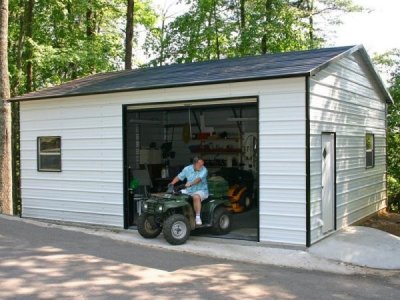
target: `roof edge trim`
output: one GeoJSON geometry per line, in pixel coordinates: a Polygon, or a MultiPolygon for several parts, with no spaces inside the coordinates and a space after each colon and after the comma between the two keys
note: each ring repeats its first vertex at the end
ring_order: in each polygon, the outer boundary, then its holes
{"type": "Polygon", "coordinates": [[[29,97],[19,98],[19,96],[13,97],[6,101],[12,102],[16,102],[35,101],[52,99],[59,98],[68,98],[88,96],[92,95],[109,94],[129,92],[147,90],[153,90],[171,88],[188,87],[193,86],[210,85],[230,83],[239,82],[244,82],[262,80],[267,80],[280,79],[302,77],[308,76],[310,72],[305,72],[301,73],[273,76],[266,76],[254,77],[238,79],[232,79],[209,82],[210,81],[187,83],[182,84],[162,85],[156,86],[135,88],[115,90],[106,91],[98,92],[85,93],[65,95],[56,95],[37,97],[29,97]]]}

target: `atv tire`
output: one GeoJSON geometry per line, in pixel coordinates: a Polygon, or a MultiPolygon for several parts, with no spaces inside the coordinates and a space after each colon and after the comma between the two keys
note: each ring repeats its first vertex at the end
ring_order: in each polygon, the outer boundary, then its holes
{"type": "Polygon", "coordinates": [[[231,228],[231,220],[230,213],[223,207],[218,207],[214,212],[213,221],[213,225],[211,231],[213,234],[218,235],[224,235],[230,232],[231,228]]]}
{"type": "Polygon", "coordinates": [[[156,238],[161,232],[162,231],[161,227],[158,227],[154,228],[148,218],[149,218],[147,214],[145,213],[144,213],[139,216],[137,223],[137,227],[139,232],[142,237],[150,239],[152,238],[156,238]]]}
{"type": "Polygon", "coordinates": [[[178,214],[174,214],[169,217],[164,221],[163,228],[163,234],[168,243],[172,245],[179,245],[183,244],[188,240],[191,230],[190,225],[188,220],[185,216],[178,214]]]}

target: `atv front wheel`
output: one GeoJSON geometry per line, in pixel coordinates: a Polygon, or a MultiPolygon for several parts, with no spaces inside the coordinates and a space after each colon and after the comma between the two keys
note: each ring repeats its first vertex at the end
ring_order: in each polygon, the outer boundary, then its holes
{"type": "Polygon", "coordinates": [[[156,238],[161,232],[162,230],[159,226],[155,227],[151,224],[153,223],[149,221],[149,216],[145,213],[144,213],[139,216],[138,220],[137,225],[138,230],[141,236],[145,238],[156,238]]]}
{"type": "Polygon", "coordinates": [[[169,217],[164,221],[163,228],[163,233],[166,240],[172,245],[180,245],[185,243],[189,237],[190,233],[190,225],[188,220],[185,216],[178,214],[174,214],[169,217]]]}
{"type": "Polygon", "coordinates": [[[212,233],[218,235],[223,235],[229,233],[231,229],[231,222],[230,213],[223,207],[217,207],[214,213],[213,220],[212,233]]]}

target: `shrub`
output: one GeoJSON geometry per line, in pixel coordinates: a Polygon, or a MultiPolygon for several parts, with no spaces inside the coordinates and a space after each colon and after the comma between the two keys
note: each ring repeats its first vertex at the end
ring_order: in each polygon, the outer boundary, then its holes
{"type": "Polygon", "coordinates": [[[388,198],[388,207],[390,211],[395,212],[400,212],[400,181],[395,178],[391,176],[388,176],[387,184],[388,198]]]}

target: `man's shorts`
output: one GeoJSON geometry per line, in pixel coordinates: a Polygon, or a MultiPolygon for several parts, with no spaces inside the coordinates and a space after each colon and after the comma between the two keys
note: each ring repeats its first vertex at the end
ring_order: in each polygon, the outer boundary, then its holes
{"type": "Polygon", "coordinates": [[[191,193],[187,192],[185,188],[184,190],[181,191],[182,193],[187,194],[191,196],[198,195],[200,197],[201,201],[203,201],[209,197],[208,193],[207,193],[203,191],[198,191],[191,193]]]}

